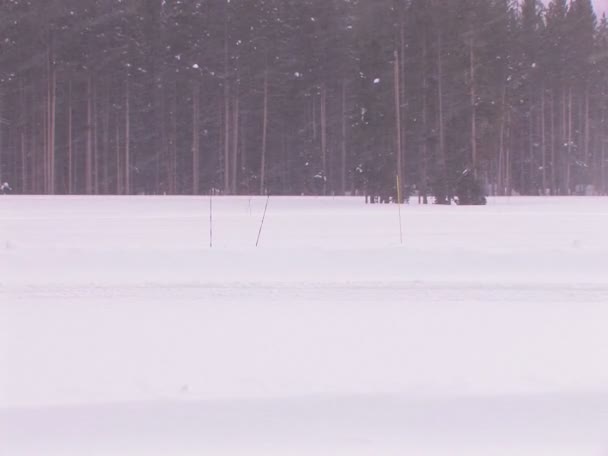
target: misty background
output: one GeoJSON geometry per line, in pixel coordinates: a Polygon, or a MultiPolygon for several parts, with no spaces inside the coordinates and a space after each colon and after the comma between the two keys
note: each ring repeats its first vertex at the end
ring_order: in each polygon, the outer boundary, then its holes
{"type": "Polygon", "coordinates": [[[11,0],[0,5],[0,181],[9,183],[15,193],[56,194],[200,194],[212,191],[227,194],[369,194],[395,198],[398,181],[403,196],[417,192],[440,203],[448,202],[465,175],[490,194],[606,194],[606,124],[608,116],[608,24],[600,13],[607,5],[586,0],[563,1],[457,0],[449,2],[413,0],[303,0],[214,0],[179,2],[128,0],[11,0]]]}

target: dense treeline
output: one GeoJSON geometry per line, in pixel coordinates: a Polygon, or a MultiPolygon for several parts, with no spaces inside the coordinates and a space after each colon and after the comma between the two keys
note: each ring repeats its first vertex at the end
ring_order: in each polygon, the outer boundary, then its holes
{"type": "Polygon", "coordinates": [[[463,175],[473,175],[495,194],[565,194],[608,191],[606,146],[608,139],[608,22],[595,16],[590,0],[553,0],[546,5],[536,0],[233,0],[2,0],[0,11],[0,180],[9,182],[16,192],[58,194],[208,193],[212,188],[225,193],[338,194],[365,192],[394,195],[398,175],[405,194],[413,189],[446,203],[463,175]]]}

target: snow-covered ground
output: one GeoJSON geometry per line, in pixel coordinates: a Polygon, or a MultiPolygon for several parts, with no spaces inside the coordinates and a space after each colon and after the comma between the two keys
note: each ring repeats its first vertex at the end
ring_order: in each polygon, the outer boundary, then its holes
{"type": "Polygon", "coordinates": [[[209,247],[209,198],[135,197],[13,197],[0,197],[0,455],[165,455],[298,455],[608,455],[608,198],[491,198],[487,207],[405,206],[402,211],[404,242],[400,244],[398,212],[396,206],[366,206],[357,198],[271,198],[259,248],[255,246],[265,198],[214,198],[213,248],[209,247]]]}

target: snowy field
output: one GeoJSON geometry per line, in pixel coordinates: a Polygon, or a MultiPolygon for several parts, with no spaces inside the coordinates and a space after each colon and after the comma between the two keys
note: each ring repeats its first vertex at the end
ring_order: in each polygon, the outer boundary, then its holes
{"type": "Polygon", "coordinates": [[[8,455],[445,455],[608,456],[608,198],[491,198],[487,207],[405,206],[402,211],[404,242],[400,243],[397,206],[366,206],[356,198],[271,198],[259,248],[254,247],[266,199],[243,197],[214,199],[213,248],[209,248],[209,202],[208,198],[138,197],[10,197],[0,197],[0,455],[8,455]]]}

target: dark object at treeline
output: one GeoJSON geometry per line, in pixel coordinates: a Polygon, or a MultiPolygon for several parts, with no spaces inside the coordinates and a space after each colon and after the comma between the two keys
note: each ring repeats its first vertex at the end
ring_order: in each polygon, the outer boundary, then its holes
{"type": "MultiPolygon", "coordinates": [[[[487,201],[483,186],[480,180],[476,178],[472,170],[467,167],[460,176],[451,192],[448,192],[445,185],[437,185],[433,187],[435,204],[445,205],[449,205],[453,202],[460,206],[481,205],[486,205],[487,201]]],[[[373,185],[367,184],[367,191],[365,197],[366,203],[390,203],[397,202],[396,191],[395,185],[389,186],[373,185]]],[[[405,186],[403,197],[403,202],[407,203],[412,192],[411,187],[405,186]]]]}
{"type": "Polygon", "coordinates": [[[475,176],[471,169],[466,169],[461,176],[456,185],[454,200],[458,205],[487,205],[487,200],[481,183],[475,176]]]}
{"type": "Polygon", "coordinates": [[[0,194],[7,195],[11,194],[12,193],[12,189],[9,185],[9,184],[5,182],[6,183],[0,184],[0,194]]]}

